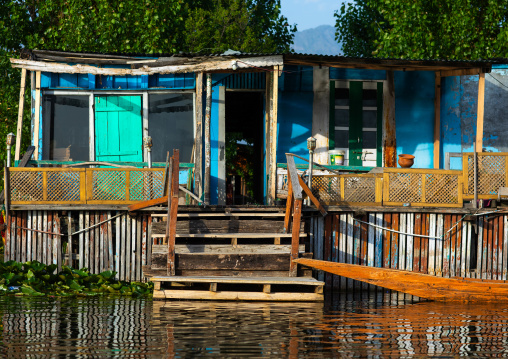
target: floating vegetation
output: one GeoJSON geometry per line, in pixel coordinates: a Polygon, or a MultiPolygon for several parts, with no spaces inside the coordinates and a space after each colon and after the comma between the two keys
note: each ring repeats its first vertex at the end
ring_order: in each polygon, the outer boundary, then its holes
{"type": "Polygon", "coordinates": [[[112,271],[105,271],[99,274],[91,274],[86,268],[78,270],[63,265],[61,271],[55,274],[57,267],[55,264],[47,265],[34,261],[23,263],[12,261],[0,262],[0,296],[9,294],[33,296],[91,296],[106,295],[110,294],[114,295],[141,296],[151,295],[153,291],[153,283],[129,282],[120,281],[115,279],[116,272],[112,271]]]}

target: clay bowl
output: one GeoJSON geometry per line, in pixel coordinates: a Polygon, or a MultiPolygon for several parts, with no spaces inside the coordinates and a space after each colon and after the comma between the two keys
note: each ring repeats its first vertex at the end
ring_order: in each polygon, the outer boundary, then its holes
{"type": "Polygon", "coordinates": [[[403,168],[409,168],[414,164],[414,160],[415,156],[408,154],[401,154],[399,155],[398,164],[403,168]]]}

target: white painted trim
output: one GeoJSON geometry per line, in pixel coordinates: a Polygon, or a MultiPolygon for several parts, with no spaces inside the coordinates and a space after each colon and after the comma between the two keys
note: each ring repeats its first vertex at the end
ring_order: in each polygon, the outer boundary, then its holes
{"type": "Polygon", "coordinates": [[[91,161],[95,161],[95,97],[93,93],[89,93],[89,160],[91,161]]]}
{"type": "Polygon", "coordinates": [[[225,135],[226,131],[225,110],[225,86],[218,86],[219,93],[218,114],[219,125],[218,138],[218,205],[226,205],[226,170],[225,135]]]}
{"type": "MultiPolygon", "coordinates": [[[[147,92],[143,92],[142,97],[142,107],[143,111],[142,116],[142,138],[144,138],[148,136],[149,125],[148,120],[148,115],[149,103],[148,94],[147,92]]],[[[148,160],[148,152],[145,146],[143,144],[143,161],[147,162],[148,160]]]]}

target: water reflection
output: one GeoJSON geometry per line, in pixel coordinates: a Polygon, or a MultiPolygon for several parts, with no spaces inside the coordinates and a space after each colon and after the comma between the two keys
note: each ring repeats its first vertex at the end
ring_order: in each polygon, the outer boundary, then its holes
{"type": "Polygon", "coordinates": [[[126,298],[92,299],[42,299],[11,297],[0,297],[0,352],[3,357],[60,357],[64,358],[111,357],[133,358],[227,357],[356,357],[429,356],[448,357],[472,355],[481,356],[505,356],[508,352],[508,307],[497,304],[474,305],[425,302],[415,303],[405,297],[367,296],[329,296],[326,303],[290,303],[168,302],[126,298]]]}

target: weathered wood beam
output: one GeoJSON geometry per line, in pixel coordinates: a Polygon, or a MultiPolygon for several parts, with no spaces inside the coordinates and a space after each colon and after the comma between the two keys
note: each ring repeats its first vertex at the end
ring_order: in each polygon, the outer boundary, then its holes
{"type": "Polygon", "coordinates": [[[393,71],[386,71],[386,86],[383,87],[383,101],[384,105],[383,112],[383,152],[384,158],[383,163],[384,167],[397,167],[396,154],[396,132],[395,109],[395,102],[394,75],[393,71]]]}
{"type": "Polygon", "coordinates": [[[175,275],[176,268],[175,255],[176,226],[177,221],[178,203],[178,198],[179,188],[178,184],[179,178],[179,150],[173,149],[173,161],[171,171],[172,171],[170,193],[169,193],[171,200],[170,211],[168,219],[167,218],[169,228],[168,249],[168,275],[175,275]]]}
{"type": "Polygon", "coordinates": [[[443,70],[439,71],[439,75],[442,77],[457,76],[478,75],[482,73],[490,73],[492,69],[488,68],[473,68],[471,69],[461,69],[447,70],[443,70]]]}
{"type": "Polygon", "coordinates": [[[276,198],[277,177],[276,173],[277,169],[277,133],[278,111],[278,98],[279,70],[279,66],[274,66],[273,78],[271,96],[272,94],[271,107],[270,126],[271,132],[270,137],[271,141],[270,142],[271,146],[270,151],[271,154],[270,159],[270,198],[269,202],[271,205],[276,198]]]}
{"type": "Polygon", "coordinates": [[[283,65],[283,59],[281,55],[273,55],[267,56],[236,59],[229,59],[221,61],[206,61],[185,65],[174,65],[154,67],[143,66],[137,69],[104,68],[80,64],[72,65],[61,63],[50,63],[39,61],[16,59],[10,59],[13,68],[24,68],[28,70],[57,73],[63,73],[103,75],[142,75],[161,74],[198,72],[211,72],[225,70],[232,70],[234,60],[238,69],[248,69],[260,67],[271,67],[279,65],[283,65]]]}
{"type": "Polygon", "coordinates": [[[207,72],[206,89],[206,99],[205,122],[205,167],[204,190],[204,200],[206,204],[210,204],[210,192],[211,170],[211,119],[212,85],[212,81],[211,74],[207,72]]]}
{"type": "Polygon", "coordinates": [[[26,78],[27,70],[22,68],[22,72],[20,88],[19,102],[18,115],[17,128],[16,135],[15,158],[16,161],[19,160],[21,147],[22,131],[23,116],[24,108],[24,100],[25,92],[26,78]]]}
{"type": "Polygon", "coordinates": [[[202,133],[203,111],[203,104],[202,100],[203,94],[203,73],[199,72],[196,76],[196,105],[195,109],[196,123],[195,145],[194,147],[195,151],[194,160],[195,167],[194,176],[197,193],[199,198],[201,199],[203,194],[202,173],[202,154],[203,138],[202,133]]]}
{"type": "Polygon", "coordinates": [[[477,115],[476,139],[476,152],[483,152],[483,143],[484,121],[484,107],[485,85],[485,73],[479,74],[478,92],[477,115]]]}
{"type": "Polygon", "coordinates": [[[441,77],[439,72],[435,72],[435,88],[434,111],[434,141],[433,160],[434,168],[439,170],[440,166],[440,122],[441,90],[441,77]]]}

